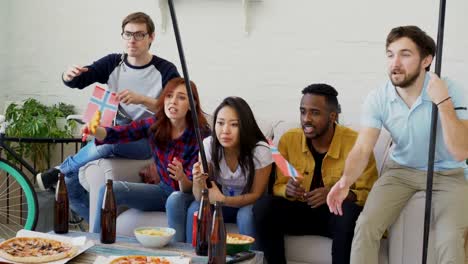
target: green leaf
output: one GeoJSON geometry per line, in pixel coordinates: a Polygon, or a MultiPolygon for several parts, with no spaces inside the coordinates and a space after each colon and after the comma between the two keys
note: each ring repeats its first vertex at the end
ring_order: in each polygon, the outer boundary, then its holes
{"type": "MultiPolygon", "coordinates": [[[[47,106],[32,98],[28,98],[21,104],[12,103],[7,108],[5,116],[9,124],[6,131],[6,135],[12,137],[19,137],[32,138],[36,137],[47,138],[68,138],[72,137],[72,130],[77,127],[76,122],[67,122],[67,125],[63,128],[57,126],[57,118],[63,118],[69,115],[75,114],[74,106],[61,102],[52,106],[47,106]]],[[[11,144],[18,153],[25,154],[21,156],[40,162],[37,165],[38,170],[42,170],[46,165],[46,161],[50,160],[47,150],[47,144],[31,143],[27,144],[23,143],[16,144],[11,144]]]]}

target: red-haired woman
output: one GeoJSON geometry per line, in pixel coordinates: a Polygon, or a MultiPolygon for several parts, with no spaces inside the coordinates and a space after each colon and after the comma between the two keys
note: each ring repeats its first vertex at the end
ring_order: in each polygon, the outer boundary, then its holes
{"type": "MultiPolygon", "coordinates": [[[[95,132],[96,144],[112,144],[132,141],[148,137],[157,170],[161,180],[159,184],[132,183],[116,181],[113,185],[114,192],[117,205],[147,211],[165,211],[167,197],[174,191],[179,191],[191,193],[192,189],[192,166],[198,159],[199,146],[196,139],[187,92],[183,78],[173,78],[166,86],[158,100],[154,117],[133,122],[127,125],[108,128],[98,127],[95,132]]],[[[192,82],[191,84],[194,98],[196,111],[200,125],[202,137],[208,136],[210,132],[207,121],[202,112],[196,85],[192,82]]],[[[101,210],[105,187],[100,189],[93,232],[100,232],[101,210]]]]}

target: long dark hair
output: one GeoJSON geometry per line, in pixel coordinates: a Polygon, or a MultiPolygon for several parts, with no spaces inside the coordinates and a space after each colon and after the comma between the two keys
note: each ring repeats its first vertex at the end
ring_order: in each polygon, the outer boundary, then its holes
{"type": "Polygon", "coordinates": [[[223,148],[216,135],[215,125],[219,111],[224,107],[228,106],[233,108],[237,113],[239,120],[239,150],[238,163],[241,168],[243,175],[246,175],[246,170],[250,171],[247,176],[247,183],[243,190],[243,194],[249,192],[252,187],[255,173],[254,160],[254,150],[260,140],[261,141],[267,142],[256,121],[251,109],[245,100],[239,97],[226,97],[216,109],[214,113],[212,135],[211,153],[212,157],[211,162],[212,173],[214,179],[218,178],[221,170],[219,165],[223,152],[223,148]]]}
{"type": "MultiPolygon", "coordinates": [[[[177,77],[172,79],[167,83],[157,101],[156,106],[156,110],[155,114],[156,118],[156,122],[149,128],[154,134],[154,139],[157,144],[161,144],[165,145],[171,138],[172,126],[168,117],[166,116],[164,108],[164,101],[168,94],[173,92],[179,85],[185,85],[185,81],[182,77],[177,77]]],[[[197,88],[195,84],[191,80],[190,82],[195,103],[196,111],[199,123],[199,127],[204,129],[208,127],[208,123],[204,115],[200,105],[200,101],[197,88]]],[[[187,126],[193,128],[194,126],[192,116],[189,110],[184,118],[186,118],[187,126]]]]}

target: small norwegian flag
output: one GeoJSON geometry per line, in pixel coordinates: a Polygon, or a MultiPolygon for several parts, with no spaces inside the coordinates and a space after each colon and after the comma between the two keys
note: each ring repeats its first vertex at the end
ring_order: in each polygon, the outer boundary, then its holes
{"type": "Polygon", "coordinates": [[[273,159],[275,163],[277,166],[285,176],[289,176],[293,178],[302,177],[297,171],[281,154],[276,146],[270,141],[269,140],[270,151],[271,149],[273,159]]]}
{"type": "Polygon", "coordinates": [[[111,92],[101,87],[96,86],[90,99],[83,119],[86,122],[90,122],[98,109],[101,113],[100,125],[104,127],[108,127],[112,125],[112,122],[116,115],[119,103],[117,99],[116,93],[111,92]]]}

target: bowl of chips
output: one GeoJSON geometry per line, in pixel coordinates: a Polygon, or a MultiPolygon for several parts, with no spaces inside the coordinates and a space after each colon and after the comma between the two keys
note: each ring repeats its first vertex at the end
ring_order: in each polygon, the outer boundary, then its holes
{"type": "Polygon", "coordinates": [[[175,229],[170,228],[166,227],[139,227],[134,230],[135,238],[145,247],[151,247],[155,248],[162,247],[168,244],[174,236],[176,232],[175,229]]]}
{"type": "Polygon", "coordinates": [[[251,246],[255,241],[255,239],[249,236],[235,233],[228,233],[226,239],[226,250],[228,255],[233,255],[240,252],[249,251],[251,246]]]}

